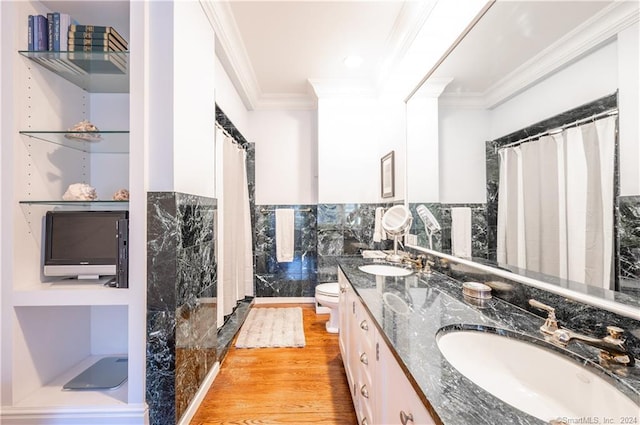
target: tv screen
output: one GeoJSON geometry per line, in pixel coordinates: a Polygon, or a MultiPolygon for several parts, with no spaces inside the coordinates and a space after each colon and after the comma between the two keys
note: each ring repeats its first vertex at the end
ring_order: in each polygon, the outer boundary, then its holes
{"type": "Polygon", "coordinates": [[[82,279],[97,279],[101,276],[116,276],[118,261],[118,221],[128,218],[128,211],[48,211],[45,218],[44,265],[44,276],[64,276],[82,279]]]}

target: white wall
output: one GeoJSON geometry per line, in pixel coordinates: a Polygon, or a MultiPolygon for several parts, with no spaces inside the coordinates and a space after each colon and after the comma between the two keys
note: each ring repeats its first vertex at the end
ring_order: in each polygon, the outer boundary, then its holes
{"type": "Polygon", "coordinates": [[[438,108],[438,99],[433,97],[426,97],[414,96],[406,105],[407,139],[407,200],[412,203],[425,202],[440,202],[440,174],[438,108]]]}
{"type": "MultiPolygon", "coordinates": [[[[249,121],[249,113],[243,103],[218,57],[216,55],[215,62],[215,101],[229,119],[233,122],[235,126],[245,138],[249,139],[250,126],[249,121]]],[[[253,140],[247,140],[253,144],[253,140]]]]}
{"type": "Polygon", "coordinates": [[[319,98],[318,103],[318,203],[372,203],[404,199],[404,170],[405,132],[404,107],[402,102],[387,103],[374,98],[339,97],[335,98],[319,98]],[[396,167],[395,171],[396,193],[395,198],[382,199],[380,187],[380,158],[392,150],[395,151],[396,167]]]}
{"type": "Polygon", "coordinates": [[[640,146],[640,32],[640,24],[637,23],[618,34],[618,54],[619,110],[620,168],[620,192],[621,196],[632,195],[640,195],[640,146]]]}
{"type": "Polygon", "coordinates": [[[440,172],[440,203],[486,203],[486,175],[485,142],[488,138],[489,128],[488,114],[485,110],[477,109],[454,108],[441,106],[439,110],[439,132],[440,148],[439,152],[440,172]]]}
{"type": "Polygon", "coordinates": [[[214,95],[215,79],[215,34],[199,2],[193,1],[179,1],[174,3],[174,98],[174,139],[175,191],[210,197],[215,195],[214,139],[215,107],[214,95]]]}
{"type": "Polygon", "coordinates": [[[215,196],[214,181],[214,128],[215,106],[214,100],[215,72],[215,38],[213,30],[198,2],[188,1],[184,2],[150,2],[148,6],[150,12],[148,44],[149,66],[155,71],[149,74],[149,138],[148,191],[174,191],[209,197],[215,196]]]}
{"type": "Polygon", "coordinates": [[[317,204],[317,119],[315,110],[275,110],[273,111],[250,111],[251,130],[248,136],[255,144],[256,205],[270,204],[274,205],[295,204],[317,204]]]}

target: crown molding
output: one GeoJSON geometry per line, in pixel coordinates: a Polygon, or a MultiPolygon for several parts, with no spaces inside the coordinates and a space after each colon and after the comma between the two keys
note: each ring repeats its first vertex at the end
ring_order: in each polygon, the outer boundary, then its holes
{"type": "Polygon", "coordinates": [[[256,109],[261,93],[257,79],[232,12],[229,2],[225,2],[206,0],[199,0],[214,30],[216,39],[216,53],[229,77],[234,85],[243,103],[248,110],[256,109]]]}
{"type": "Polygon", "coordinates": [[[437,3],[437,0],[429,0],[431,1],[405,2],[401,9],[399,14],[394,23],[393,28],[387,40],[385,59],[378,72],[376,79],[376,84],[379,89],[384,85],[392,73],[395,67],[401,62],[427,20],[437,3]]]}
{"type": "Polygon", "coordinates": [[[310,94],[263,94],[257,101],[255,109],[258,110],[313,110],[317,108],[317,100],[314,95],[310,94]]]}
{"type": "Polygon", "coordinates": [[[640,10],[636,1],[623,1],[613,3],[553,44],[503,78],[485,91],[484,96],[486,109],[492,109],[531,86],[536,82],[546,77],[592,50],[615,37],[618,33],[638,21],[640,16],[640,10]]]}
{"type": "Polygon", "coordinates": [[[308,82],[317,99],[356,97],[360,98],[375,97],[379,96],[376,87],[370,81],[362,79],[308,79],[308,82]]]}
{"type": "Polygon", "coordinates": [[[447,85],[453,81],[453,77],[435,77],[426,81],[415,94],[415,98],[440,98],[447,85]]]}
{"type": "Polygon", "coordinates": [[[487,109],[485,97],[479,93],[471,93],[462,95],[458,94],[446,93],[439,97],[439,105],[447,107],[455,107],[460,109],[485,110],[487,109]]]}

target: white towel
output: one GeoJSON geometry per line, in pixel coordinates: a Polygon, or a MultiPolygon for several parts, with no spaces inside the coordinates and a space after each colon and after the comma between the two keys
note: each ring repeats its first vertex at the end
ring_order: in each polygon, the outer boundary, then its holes
{"type": "Polygon", "coordinates": [[[276,209],[275,215],[276,221],[276,256],[278,262],[292,262],[294,255],[294,235],[295,223],[294,210],[283,208],[281,209],[276,209]]]}
{"type": "Polygon", "coordinates": [[[373,242],[380,242],[387,239],[386,233],[382,228],[382,218],[384,211],[384,207],[379,207],[375,209],[374,226],[373,242]]]}
{"type": "Polygon", "coordinates": [[[452,226],[451,231],[451,237],[452,255],[464,258],[471,258],[472,254],[471,231],[471,208],[467,207],[456,207],[451,209],[452,226]]]}
{"type": "Polygon", "coordinates": [[[387,257],[387,254],[382,251],[378,250],[363,250],[362,253],[362,257],[366,259],[383,259],[387,257]]]}

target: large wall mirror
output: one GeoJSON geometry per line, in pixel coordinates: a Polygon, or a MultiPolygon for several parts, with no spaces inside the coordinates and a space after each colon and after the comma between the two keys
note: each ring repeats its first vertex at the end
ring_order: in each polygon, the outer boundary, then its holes
{"type": "MultiPolygon", "coordinates": [[[[639,37],[639,2],[589,1],[493,1],[407,99],[407,203],[415,218],[418,205],[425,205],[438,221],[441,229],[432,236],[434,250],[488,264],[557,285],[633,305],[640,306],[640,182],[639,37]]],[[[423,220],[415,219],[412,233],[417,234],[417,246],[430,247],[423,220]]]]}

